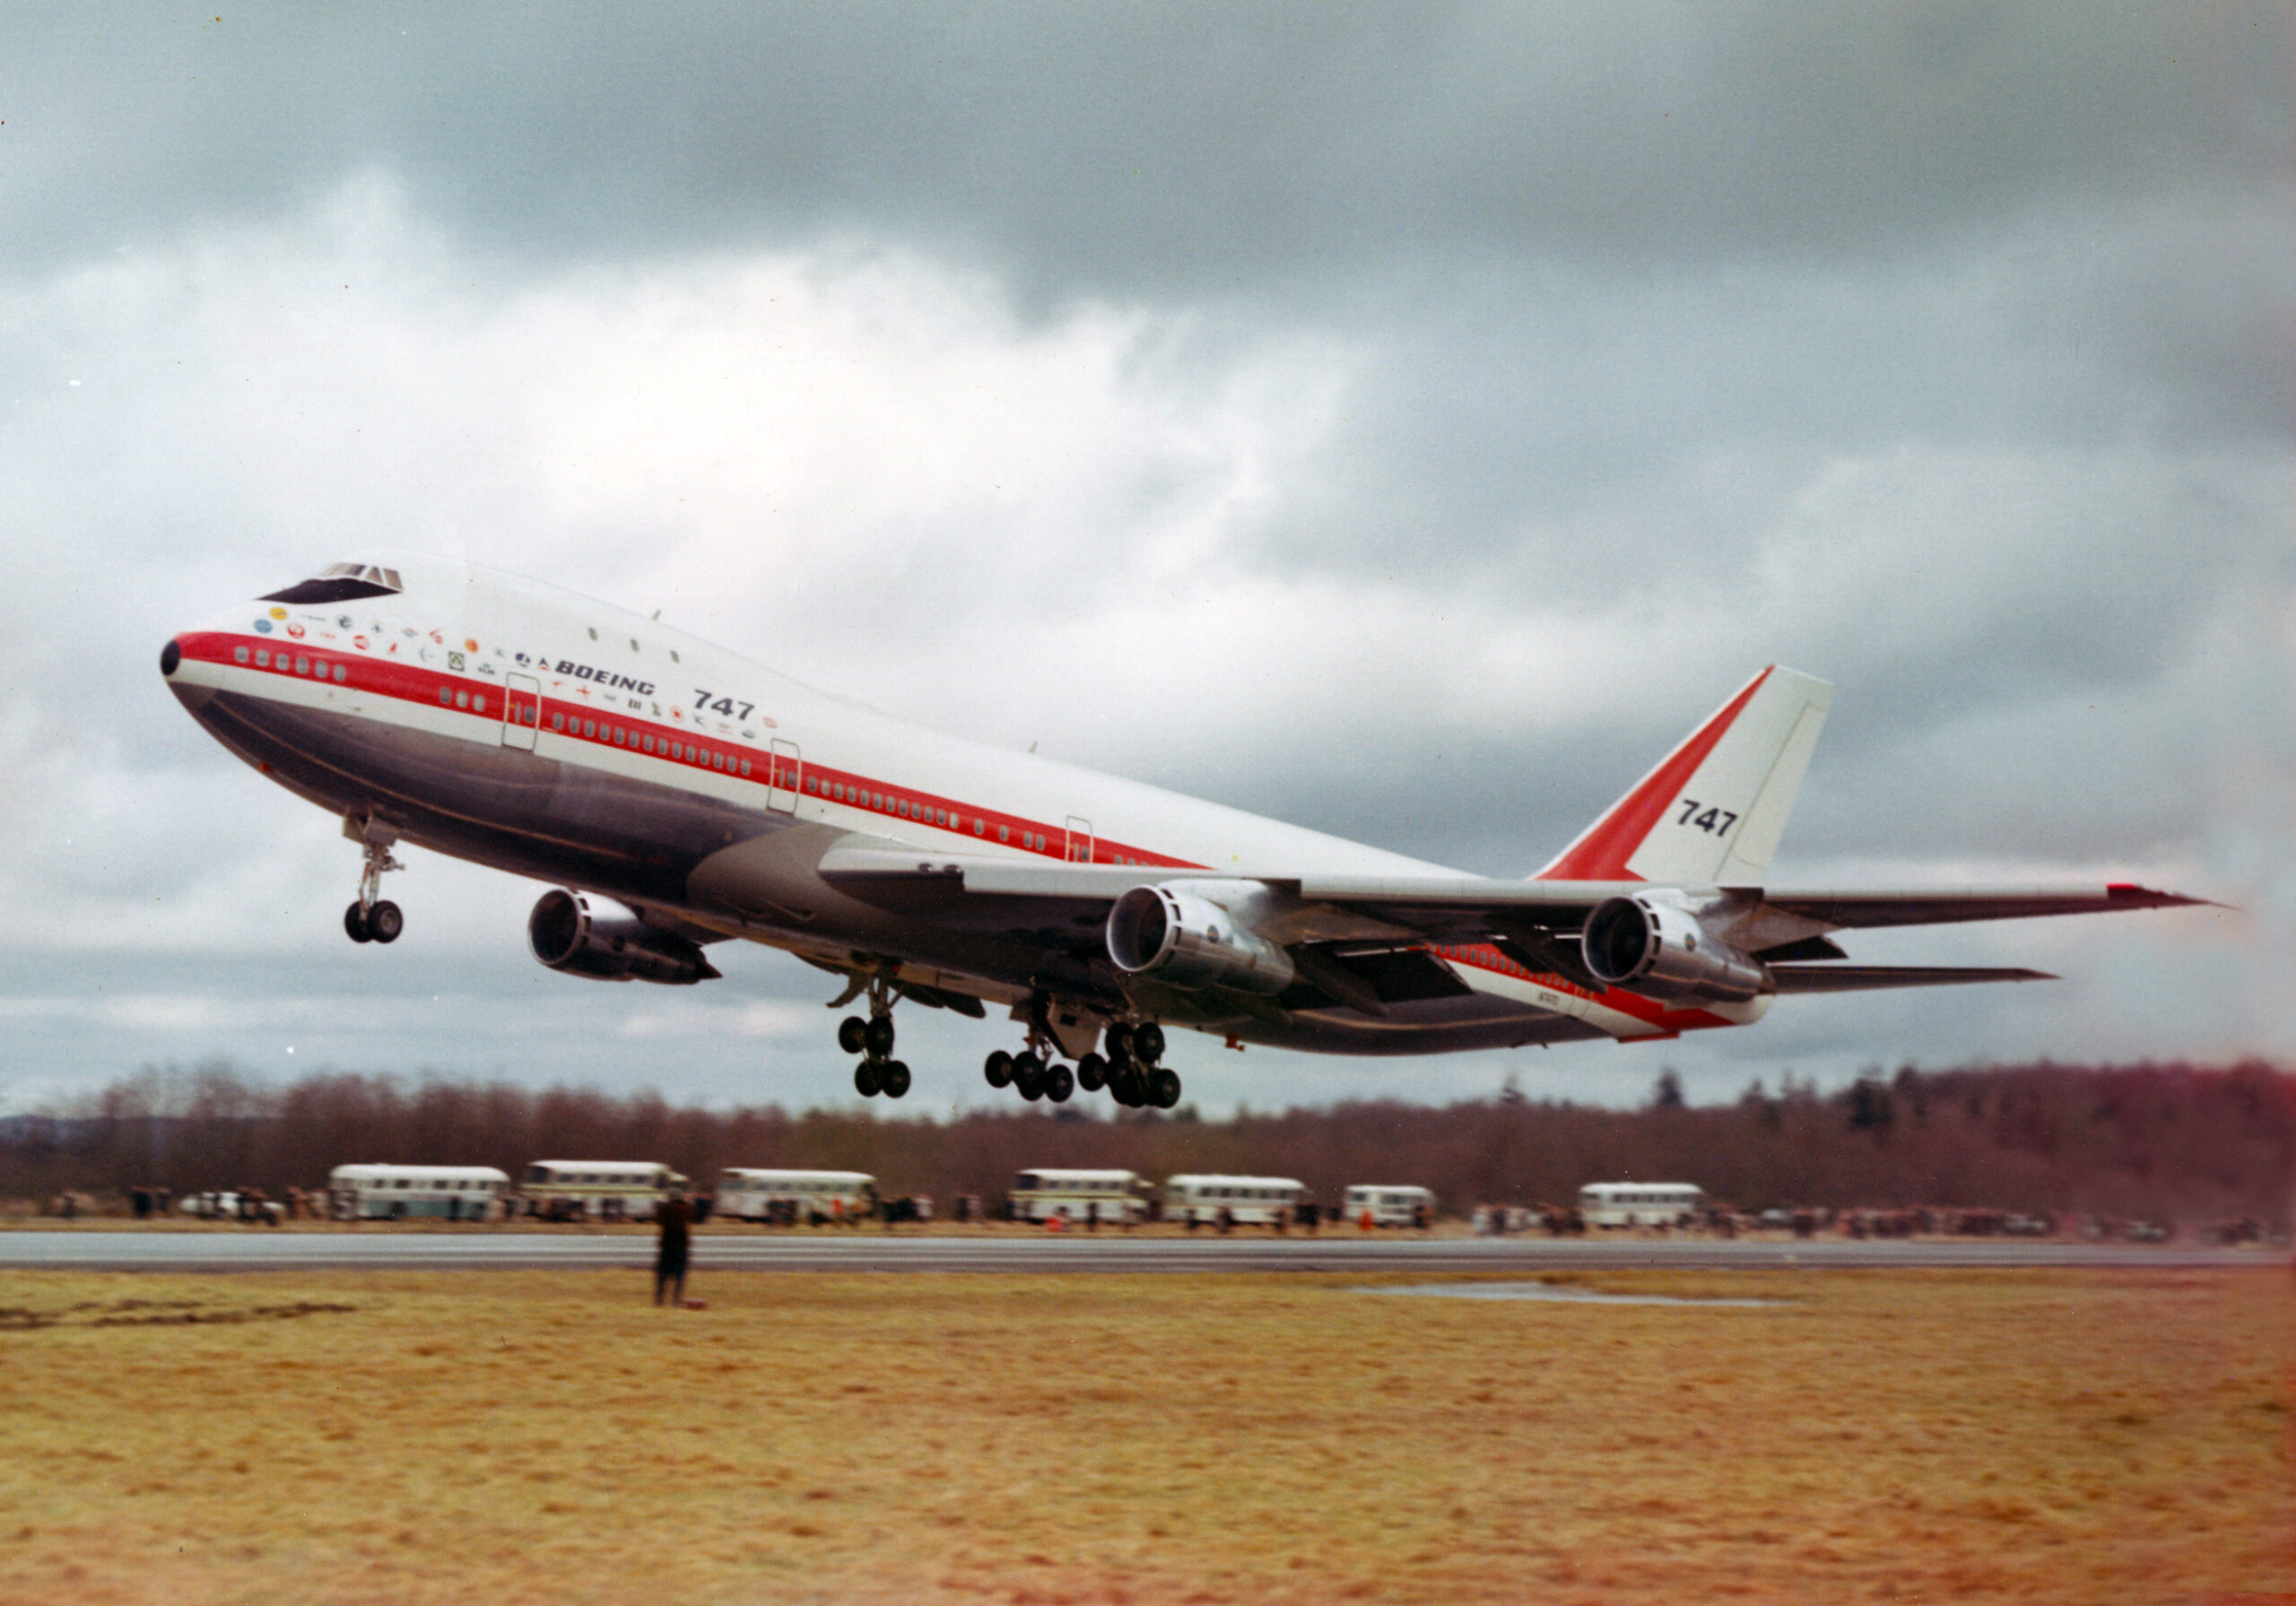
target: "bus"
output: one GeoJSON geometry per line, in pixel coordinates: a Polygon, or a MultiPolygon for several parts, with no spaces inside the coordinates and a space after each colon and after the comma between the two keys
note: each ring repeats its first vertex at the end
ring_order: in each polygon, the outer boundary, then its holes
{"type": "Polygon", "coordinates": [[[1356,1185],[1346,1188],[1344,1221],[1359,1225],[1368,1215],[1373,1227],[1406,1228],[1432,1223],[1437,1201],[1431,1190],[1421,1186],[1392,1185],[1356,1185]]]}
{"type": "Polygon", "coordinates": [[[344,1164],[333,1168],[328,1181],[329,1214],[335,1220],[396,1220],[424,1217],[468,1221],[484,1220],[509,1187],[509,1178],[505,1172],[491,1167],[435,1167],[383,1164],[344,1164]]]}
{"type": "Polygon", "coordinates": [[[1587,1226],[1599,1228],[1649,1226],[1669,1227],[1690,1224],[1705,1206],[1705,1195],[1700,1188],[1690,1184],[1620,1182],[1590,1184],[1579,1190],[1578,1208],[1587,1226]]]}
{"type": "Polygon", "coordinates": [[[1169,1177],[1165,1185],[1163,1219],[1193,1225],[1216,1223],[1223,1207],[1233,1223],[1243,1225],[1288,1223],[1308,1191],[1299,1180],[1284,1177],[1184,1173],[1169,1177]]]}
{"type": "Polygon", "coordinates": [[[688,1178],[659,1162],[557,1159],[532,1162],[522,1176],[520,1194],[525,1214],[552,1220],[579,1218],[604,1220],[649,1220],[658,1203],[674,1191],[683,1188],[688,1178]]]}
{"type": "Polygon", "coordinates": [[[1098,1221],[1129,1226],[1144,1218],[1146,1206],[1137,1173],[1128,1170],[1037,1168],[1020,1172],[1009,1194],[1011,1220],[1035,1222],[1059,1217],[1076,1222],[1090,1217],[1098,1221]]]}
{"type": "Polygon", "coordinates": [[[853,1220],[873,1214],[878,1197],[873,1174],[846,1171],[726,1168],[719,1176],[714,1209],[717,1214],[757,1222],[768,1221],[778,1215],[787,1221],[853,1220]]]}

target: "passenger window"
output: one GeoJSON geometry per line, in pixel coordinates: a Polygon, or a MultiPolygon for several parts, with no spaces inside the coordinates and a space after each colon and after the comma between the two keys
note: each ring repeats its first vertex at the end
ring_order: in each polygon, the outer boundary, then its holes
{"type": "Polygon", "coordinates": [[[333,680],[338,683],[344,683],[347,679],[347,671],[345,665],[337,663],[333,669],[333,680]]]}
{"type": "Polygon", "coordinates": [[[457,690],[455,693],[455,702],[457,708],[466,708],[468,705],[468,693],[457,690]]]}
{"type": "Polygon", "coordinates": [[[1001,844],[1009,842],[1009,827],[1000,824],[998,828],[998,837],[1001,844]]]}
{"type": "Polygon", "coordinates": [[[474,712],[483,713],[485,709],[485,699],[483,693],[474,696],[472,702],[473,708],[474,712]]]}
{"type": "Polygon", "coordinates": [[[249,659],[249,652],[246,647],[242,646],[235,648],[235,662],[240,664],[246,664],[249,659]]]}
{"type": "Polygon", "coordinates": [[[552,713],[552,727],[553,731],[562,731],[564,727],[565,716],[559,713],[552,713]]]}
{"type": "Polygon", "coordinates": [[[256,654],[256,664],[259,667],[269,667],[270,662],[270,655],[267,650],[258,649],[256,654]]]}

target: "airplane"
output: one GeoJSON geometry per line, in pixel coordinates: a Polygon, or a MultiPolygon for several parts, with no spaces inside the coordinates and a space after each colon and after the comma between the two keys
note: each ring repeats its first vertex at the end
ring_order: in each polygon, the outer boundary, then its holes
{"type": "Polygon", "coordinates": [[[404,915],[379,891],[402,842],[550,883],[526,923],[535,958],[576,977],[685,985],[718,977],[707,945],[739,938],[787,951],[843,983],[831,1011],[866,1000],[836,1029],[861,1096],[900,1098],[912,1079],[894,1053],[898,1002],[981,1018],[995,1005],[1023,1027],[1019,1052],[990,1052],[983,1076],[1031,1101],[1104,1089],[1122,1107],[1173,1108],[1182,1082],[1164,1060],[1168,1025],[1246,1043],[1341,1055],[1423,1054],[1605,1038],[1630,1043],[1756,1022],[1778,995],[2050,978],[2030,968],[1857,965],[1833,939],[1842,930],[2188,906],[2207,901],[2135,885],[1866,890],[1770,886],[1769,869],[1831,700],[1829,683],[1777,664],[1760,671],[1544,867],[1524,880],[1483,877],[1127,780],[932,731],[805,685],[666,625],[553,586],[461,560],[383,550],[221,612],[164,645],[160,668],[175,698],[222,745],[288,790],[337,816],[363,855],[358,894],[343,918],[353,942],[396,941],[404,915]]]}

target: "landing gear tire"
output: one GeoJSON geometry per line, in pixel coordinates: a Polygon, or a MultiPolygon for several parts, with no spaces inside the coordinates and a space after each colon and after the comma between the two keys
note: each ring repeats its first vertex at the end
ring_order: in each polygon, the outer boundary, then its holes
{"type": "Polygon", "coordinates": [[[849,1055],[859,1055],[865,1052],[865,1035],[867,1023],[860,1017],[848,1016],[839,1024],[837,1033],[837,1041],[841,1051],[849,1055]]]}
{"type": "Polygon", "coordinates": [[[373,940],[373,935],[369,927],[365,914],[359,903],[353,902],[346,908],[344,919],[344,929],[350,939],[356,943],[365,943],[373,940]]]}
{"type": "Polygon", "coordinates": [[[371,939],[376,942],[387,944],[396,941],[404,930],[404,922],[403,913],[395,903],[386,900],[374,903],[367,911],[365,924],[371,939]]]}
{"type": "Polygon", "coordinates": [[[1012,1084],[1014,1076],[1015,1062],[1013,1056],[1003,1050],[996,1050],[988,1055],[984,1063],[983,1072],[987,1084],[992,1088],[1001,1089],[1012,1084]]]}
{"type": "Polygon", "coordinates": [[[1045,1091],[1043,1064],[1031,1055],[1024,1055],[1014,1058],[1012,1070],[1013,1086],[1024,1099],[1033,1102],[1040,1098],[1045,1091]]]}
{"type": "Polygon", "coordinates": [[[879,1067],[873,1062],[865,1060],[857,1069],[854,1075],[854,1083],[857,1090],[863,1098],[874,1098],[880,1092],[882,1087],[879,1067]]]}
{"type": "Polygon", "coordinates": [[[1144,1065],[1153,1065],[1160,1058],[1166,1046],[1165,1035],[1154,1021],[1139,1024],[1131,1033],[1131,1046],[1134,1056],[1144,1065]]]}
{"type": "Polygon", "coordinates": [[[1055,1063],[1045,1073],[1044,1087],[1045,1096],[1054,1104],[1065,1103],[1074,1090],[1074,1080],[1067,1065],[1055,1063]]]}
{"type": "Polygon", "coordinates": [[[1127,1062],[1118,1066],[1109,1079],[1109,1085],[1111,1095],[1118,1104],[1127,1107],[1140,1107],[1144,1102],[1144,1079],[1141,1071],[1135,1065],[1127,1062]]]}
{"type": "Polygon", "coordinates": [[[895,1029],[890,1015],[874,1015],[868,1020],[863,1028],[862,1045],[866,1053],[874,1058],[883,1059],[891,1056],[895,1042],[895,1029]]]}
{"type": "Polygon", "coordinates": [[[1179,1100],[1182,1089],[1180,1080],[1177,1073],[1169,1069],[1158,1068],[1148,1077],[1150,1101],[1159,1109],[1168,1110],[1176,1107],[1179,1100]]]}
{"type": "Polygon", "coordinates": [[[904,1096],[911,1085],[910,1072],[905,1063],[896,1060],[886,1063],[880,1070],[879,1076],[882,1092],[887,1098],[897,1099],[904,1096]]]}
{"type": "Polygon", "coordinates": [[[1075,1070],[1075,1081],[1077,1087],[1087,1092],[1100,1091],[1107,1082],[1108,1063],[1099,1053],[1088,1052],[1078,1060],[1075,1070]]]}
{"type": "Polygon", "coordinates": [[[1123,1022],[1110,1023],[1103,1034],[1103,1045],[1108,1060],[1118,1064],[1128,1058],[1132,1052],[1133,1029],[1123,1022]]]}

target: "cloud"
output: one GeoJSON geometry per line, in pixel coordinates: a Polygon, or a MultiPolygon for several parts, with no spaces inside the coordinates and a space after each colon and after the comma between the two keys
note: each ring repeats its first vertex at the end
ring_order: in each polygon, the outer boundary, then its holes
{"type": "Polygon", "coordinates": [[[492,8],[415,4],[385,16],[257,3],[217,20],[119,5],[12,20],[13,162],[1,191],[19,250],[39,261],[174,233],[200,219],[275,215],[366,166],[404,172],[428,212],[491,248],[552,258],[750,247],[767,235],[861,226],[943,253],[987,259],[1057,301],[1075,293],[1200,299],[1244,280],[1261,285],[1415,258],[1572,255],[1615,267],[1730,255],[1869,256],[2057,199],[2279,184],[2288,169],[2287,13],[2271,4],[2081,10],[1912,3],[1817,16],[1803,5],[1617,4],[1595,12],[1481,5],[1186,4],[1142,9],[987,5],[931,13],[691,8],[668,16],[573,3],[531,24],[492,8]]]}
{"type": "MultiPolygon", "coordinates": [[[[848,1069],[804,1040],[818,978],[766,953],[713,994],[582,987],[518,951],[531,885],[422,855],[392,890],[412,916],[407,943],[350,954],[334,928],[356,867],[334,823],[231,762],[164,695],[152,660],[172,630],[359,546],[388,543],[466,555],[648,612],[817,684],[961,734],[1132,775],[1468,870],[1519,874],[1541,862],[1760,664],[1783,660],[1841,687],[1778,872],[2176,880],[2243,905],[2249,926],[2198,916],[1896,939],[1907,954],[2050,959],[2088,977],[2136,956],[2162,984],[1782,1005],[1767,1024],[1675,1057],[1695,1088],[1790,1046],[1809,1070],[1860,1055],[2170,1044],[2296,1047],[2270,961],[2285,942],[2296,552],[2287,543],[2296,237],[2277,10],[2156,8],[2102,20],[2011,7],[1899,5],[1835,16],[1751,4],[1560,13],[1460,7],[1053,13],[987,7],[906,21],[803,10],[647,18],[578,5],[533,31],[455,6],[362,18],[259,6],[214,25],[132,11],[13,21],[21,90],[4,123],[13,253],[0,281],[0,481],[13,527],[0,626],[0,951],[48,988],[17,1021],[64,1064],[214,1052],[462,1055],[507,1016],[549,1022],[531,1041],[609,1081],[667,1042],[697,1085],[734,1087],[765,1049],[833,1092],[848,1069]],[[329,1034],[277,968],[349,964],[389,1003],[382,1026],[329,1034]]],[[[1370,1068],[1254,1055],[1278,1085],[1438,1094],[1497,1085],[1506,1056],[1370,1068]]],[[[1601,1047],[1538,1057],[1593,1086],[1624,1085],[1601,1047]]],[[[931,1022],[933,1054],[975,1063],[986,1028],[931,1022]]],[[[1240,1098],[1270,1076],[1223,1058],[1203,1072],[1240,1098]]]]}

